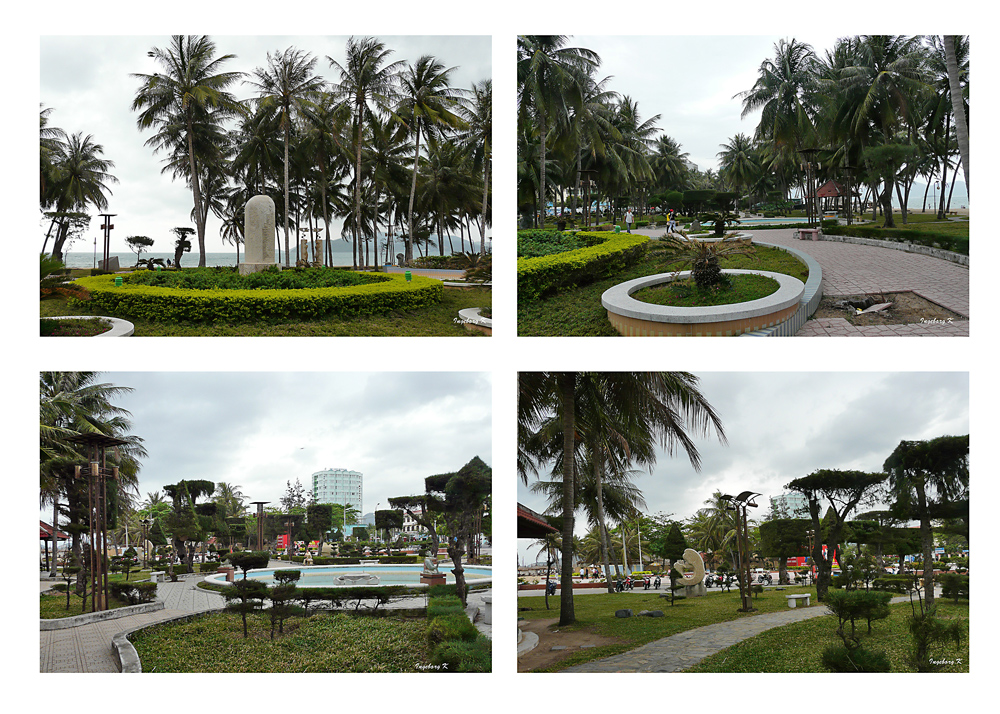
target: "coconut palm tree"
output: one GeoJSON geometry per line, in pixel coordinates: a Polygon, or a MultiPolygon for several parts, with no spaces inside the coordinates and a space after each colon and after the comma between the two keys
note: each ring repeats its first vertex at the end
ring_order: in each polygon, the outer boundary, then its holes
{"type": "MultiPolygon", "coordinates": [[[[960,78],[961,74],[958,48],[960,44],[961,37],[946,35],[943,41],[946,57],[951,99],[954,109],[959,148],[961,153],[967,191],[969,190],[969,174],[970,148],[967,117],[964,107],[960,78]]],[[[967,52],[969,46],[967,37],[964,44],[967,52]]]]}
{"type": "Polygon", "coordinates": [[[519,121],[523,123],[527,115],[533,115],[540,143],[539,168],[539,190],[538,207],[541,212],[541,225],[544,221],[547,196],[546,187],[546,145],[548,133],[556,125],[568,123],[572,108],[579,108],[583,100],[583,88],[590,69],[599,65],[600,57],[590,49],[566,47],[567,37],[560,35],[545,36],[519,35],[517,68],[519,121]]]}
{"type": "Polygon", "coordinates": [[[321,91],[324,85],[323,79],[313,73],[317,58],[291,46],[281,53],[267,54],[267,67],[254,69],[253,78],[249,83],[258,91],[257,103],[260,111],[276,115],[278,122],[284,133],[284,234],[286,267],[290,265],[289,224],[289,146],[294,111],[299,111],[304,103],[321,91]]]}
{"type": "Polygon", "coordinates": [[[420,155],[421,137],[433,132],[466,128],[466,124],[458,113],[458,100],[462,95],[462,91],[450,86],[450,75],[456,68],[447,68],[431,55],[422,55],[415,64],[409,66],[400,73],[400,101],[395,110],[396,115],[406,124],[414,138],[413,168],[408,211],[408,228],[405,255],[407,265],[412,259],[412,243],[409,237],[413,235],[413,216],[416,193],[418,159],[420,155]]]}
{"type": "Polygon", "coordinates": [[[244,107],[227,89],[244,75],[240,72],[222,72],[221,66],[236,56],[229,54],[217,57],[215,43],[207,36],[173,35],[167,48],[154,48],[147,53],[163,71],[152,74],[131,74],[142,82],[133,100],[132,111],[140,111],[137,125],[140,130],[156,127],[160,133],[148,141],[147,145],[157,146],[161,143],[160,134],[169,135],[189,162],[188,170],[193,195],[199,245],[199,268],[206,265],[205,230],[205,212],[203,208],[198,164],[203,160],[195,150],[196,123],[202,125],[245,113],[244,107]]]}
{"type": "Polygon", "coordinates": [[[118,179],[108,172],[115,166],[114,162],[103,158],[103,146],[95,142],[92,135],[79,132],[66,137],[64,146],[55,154],[55,158],[51,191],[54,198],[55,214],[53,218],[58,227],[51,255],[61,261],[63,257],[63,249],[69,234],[71,222],[69,214],[73,212],[81,212],[90,205],[99,210],[105,210],[108,204],[106,195],[111,193],[108,184],[117,183],[118,179]]]}
{"type": "Polygon", "coordinates": [[[481,170],[483,178],[482,209],[479,214],[480,254],[485,255],[485,235],[486,227],[489,222],[489,200],[491,192],[492,134],[492,79],[487,79],[474,85],[468,97],[459,98],[464,118],[468,126],[464,138],[470,148],[475,168],[481,170]]]}
{"type": "Polygon", "coordinates": [[[85,461],[85,457],[64,441],[66,434],[96,433],[124,440],[124,444],[109,454],[109,458],[120,468],[115,491],[110,497],[123,510],[131,506],[133,495],[137,490],[139,461],[147,455],[140,438],[132,434],[129,412],[113,404],[112,399],[129,392],[131,388],[98,382],[99,372],[41,372],[39,382],[42,452],[43,458],[40,469],[41,503],[52,503],[54,536],[59,527],[59,515],[63,514],[72,538],[71,545],[76,562],[83,563],[81,533],[87,526],[79,520],[84,517],[85,492],[75,477],[74,466],[85,461]]]}
{"type": "Polygon", "coordinates": [[[720,161],[720,173],[723,177],[741,196],[756,180],[761,171],[752,140],[741,132],[728,141],[728,143],[720,145],[723,150],[716,155],[720,161]]]}
{"type": "Polygon", "coordinates": [[[337,92],[352,104],[354,115],[355,150],[354,211],[354,244],[353,251],[354,267],[357,268],[358,230],[362,223],[361,208],[361,169],[363,142],[363,126],[375,112],[391,113],[396,98],[397,74],[406,62],[402,60],[391,62],[387,61],[392,52],[378,38],[364,38],[360,40],[351,37],[347,45],[344,65],[327,56],[328,61],[339,73],[339,81],[336,85],[337,92]]]}
{"type": "Polygon", "coordinates": [[[561,443],[562,464],[563,556],[560,625],[575,621],[572,594],[572,549],[566,544],[572,542],[577,489],[583,484],[577,453],[584,443],[589,443],[598,463],[621,453],[631,460],[650,465],[655,462],[655,451],[648,446],[658,443],[671,456],[677,448],[684,449],[693,468],[700,469],[700,455],[687,429],[703,435],[713,429],[724,442],[725,437],[721,419],[697,388],[697,378],[690,374],[665,372],[617,373],[564,372],[560,373],[520,373],[519,378],[518,430],[525,447],[534,452],[536,459],[546,461],[556,454],[556,447],[547,445],[561,443]],[[546,438],[536,440],[537,428],[546,423],[560,427],[552,430],[546,438]],[[591,439],[582,437],[590,430],[591,439]]]}

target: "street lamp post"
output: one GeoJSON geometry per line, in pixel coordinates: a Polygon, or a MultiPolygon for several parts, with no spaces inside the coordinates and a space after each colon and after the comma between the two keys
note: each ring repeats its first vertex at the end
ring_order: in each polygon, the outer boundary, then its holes
{"type": "Polygon", "coordinates": [[[745,491],[736,496],[725,495],[721,498],[731,504],[727,509],[736,512],[736,535],[738,555],[739,579],[741,598],[741,612],[750,612],[756,610],[752,606],[750,587],[750,560],[747,518],[747,507],[758,507],[754,500],[760,493],[745,491]]]}
{"type": "Polygon", "coordinates": [[[142,568],[145,569],[148,559],[148,551],[147,546],[149,533],[153,524],[153,518],[145,518],[140,521],[140,525],[142,526],[142,537],[143,557],[142,568]]]}

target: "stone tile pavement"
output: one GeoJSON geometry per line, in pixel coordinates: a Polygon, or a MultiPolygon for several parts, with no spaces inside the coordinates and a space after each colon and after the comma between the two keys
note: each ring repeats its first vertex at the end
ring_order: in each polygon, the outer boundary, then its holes
{"type": "MultiPolygon", "coordinates": [[[[836,296],[877,292],[910,291],[968,318],[970,314],[968,268],[945,260],[923,255],[879,247],[827,241],[802,241],[793,238],[794,229],[760,230],[755,232],[750,225],[745,229],[759,240],[795,248],[808,254],[818,261],[823,271],[823,295],[836,296]]],[[[857,327],[840,318],[810,319],[795,336],[969,336],[969,321],[857,327]]],[[[662,229],[636,231],[656,237],[663,235],[662,229]]]]}
{"type": "MultiPolygon", "coordinates": [[[[618,672],[632,673],[643,672],[678,672],[693,666],[706,657],[772,628],[817,617],[831,614],[827,606],[815,605],[808,608],[797,608],[776,612],[744,617],[738,620],[710,625],[690,630],[652,642],[625,653],[567,668],[562,672],[589,672],[593,673],[618,672]]],[[[896,597],[891,602],[909,602],[907,597],[896,597]]]]}

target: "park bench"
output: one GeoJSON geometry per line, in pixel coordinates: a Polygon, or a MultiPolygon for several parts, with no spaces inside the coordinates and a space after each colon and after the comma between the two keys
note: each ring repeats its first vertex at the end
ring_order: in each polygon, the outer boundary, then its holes
{"type": "Polygon", "coordinates": [[[811,594],[805,593],[807,594],[799,594],[787,595],[785,596],[788,602],[788,608],[803,607],[809,607],[811,594]],[[802,604],[798,604],[803,601],[805,602],[802,604]]]}
{"type": "Polygon", "coordinates": [[[810,239],[814,241],[819,241],[820,229],[798,228],[795,238],[802,240],[810,239]]]}
{"type": "Polygon", "coordinates": [[[150,582],[155,582],[157,583],[164,582],[164,578],[166,574],[165,571],[152,571],[150,574],[150,582]]]}

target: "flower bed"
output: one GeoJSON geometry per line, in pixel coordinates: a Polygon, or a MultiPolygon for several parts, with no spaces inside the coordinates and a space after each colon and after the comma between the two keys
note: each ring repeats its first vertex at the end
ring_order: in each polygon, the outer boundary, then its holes
{"type": "MultiPolygon", "coordinates": [[[[365,285],[292,289],[191,289],[125,284],[116,287],[114,275],[79,278],[75,283],[89,292],[90,303],[104,311],[161,322],[250,322],[266,318],[307,319],[332,316],[345,318],[418,308],[440,302],[444,288],[439,280],[414,275],[408,282],[403,274],[369,274],[373,281],[365,285]]],[[[74,305],[87,304],[75,300],[74,305]]]]}
{"type": "Polygon", "coordinates": [[[635,264],[644,256],[649,237],[630,234],[616,234],[612,232],[592,233],[576,233],[577,239],[589,243],[587,247],[539,257],[518,259],[518,299],[532,299],[553,291],[561,287],[582,284],[614,273],[635,264]]]}

